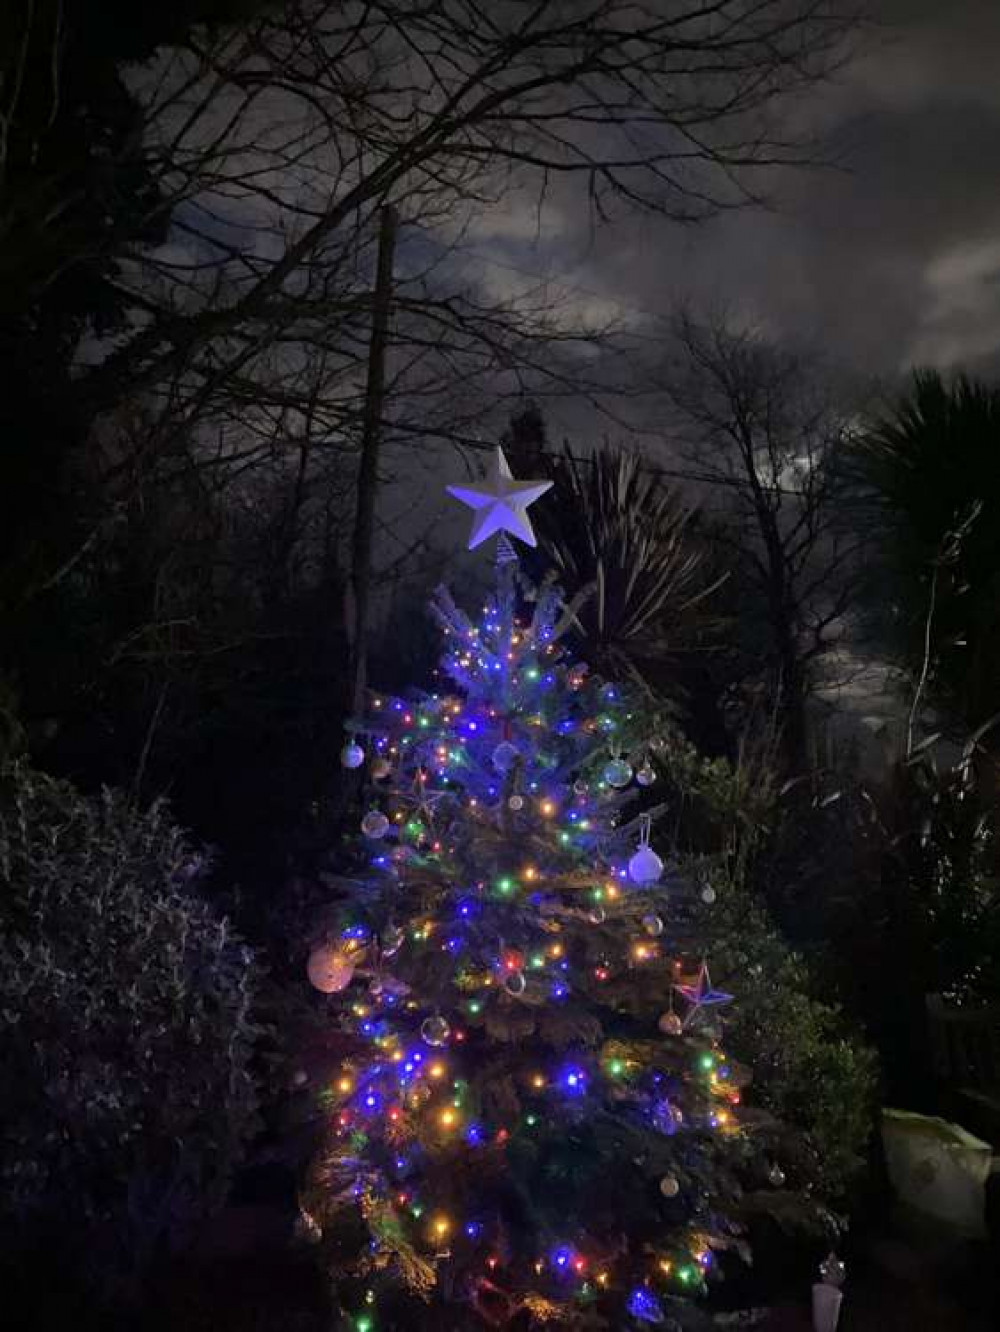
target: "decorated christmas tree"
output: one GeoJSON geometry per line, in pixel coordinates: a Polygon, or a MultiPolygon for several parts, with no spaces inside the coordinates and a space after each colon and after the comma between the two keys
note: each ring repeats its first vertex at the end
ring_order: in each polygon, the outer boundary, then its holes
{"type": "Polygon", "coordinates": [[[367,717],[355,719],[342,761],[367,776],[359,873],[309,959],[312,983],[329,993],[342,1029],[343,1060],[323,1094],[328,1135],[303,1198],[308,1223],[325,1243],[345,1329],[606,1328],[697,1323],[699,1298],[745,1250],[738,1203],[755,1152],[737,1108],[745,1076],[724,1052],[722,1016],[731,996],[714,988],[688,903],[695,891],[650,844],[659,809],[654,788],[665,723],[646,693],[595,677],[567,654],[573,615],[550,582],[534,588],[522,577],[506,533],[534,542],[525,508],[546,486],[514,482],[499,455],[488,485],[453,490],[477,510],[472,545],[499,532],[495,590],[472,620],[441,590],[431,606],[445,637],[439,692],[406,698],[372,695],[367,717]]]}

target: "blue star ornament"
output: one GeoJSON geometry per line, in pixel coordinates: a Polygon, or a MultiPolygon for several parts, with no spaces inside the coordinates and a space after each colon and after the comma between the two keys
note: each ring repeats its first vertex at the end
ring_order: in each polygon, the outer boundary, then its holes
{"type": "Polygon", "coordinates": [[[695,984],[677,984],[673,988],[692,1006],[683,1022],[685,1026],[689,1025],[704,1008],[726,1004],[732,1001],[733,995],[712,988],[707,964],[703,962],[699,970],[695,984]]]}
{"type": "Polygon", "coordinates": [[[497,447],[492,468],[484,483],[475,485],[450,485],[446,488],[450,494],[471,508],[475,514],[472,530],[467,547],[472,550],[493,535],[507,532],[534,548],[537,543],[527,512],[527,507],[552,487],[552,481],[519,481],[514,478],[501,448],[497,447]]]}

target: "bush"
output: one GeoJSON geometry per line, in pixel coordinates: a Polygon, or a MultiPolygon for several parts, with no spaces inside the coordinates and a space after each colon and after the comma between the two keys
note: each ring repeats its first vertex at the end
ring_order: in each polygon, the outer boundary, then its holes
{"type": "Polygon", "coordinates": [[[750,1065],[754,1075],[749,1100],[803,1134],[807,1157],[797,1163],[806,1180],[820,1195],[832,1201],[843,1200],[863,1166],[872,1124],[878,1071],[873,1050],[852,1034],[839,1009],[812,996],[807,968],[771,925],[762,909],[737,890],[719,885],[719,899],[705,923],[721,973],[729,974],[738,999],[727,1012],[726,1041],[731,1054],[750,1065]]]}
{"type": "Polygon", "coordinates": [[[251,1015],[256,973],[252,954],[191,890],[202,871],[201,860],[160,803],[141,813],[115,792],[91,798],[19,764],[0,769],[0,1118],[5,1130],[0,1167],[0,1212],[28,1244],[58,1233],[60,1251],[75,1243],[89,1273],[107,1288],[135,1284],[160,1246],[182,1240],[189,1226],[220,1203],[256,1119],[258,1096],[251,1064],[257,1028],[251,1015]]]}

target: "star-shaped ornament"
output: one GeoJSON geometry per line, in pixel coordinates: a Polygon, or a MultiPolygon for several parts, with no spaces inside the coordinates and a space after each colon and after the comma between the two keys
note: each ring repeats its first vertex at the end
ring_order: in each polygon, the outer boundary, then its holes
{"type": "Polygon", "coordinates": [[[673,987],[691,1006],[684,1020],[685,1027],[696,1018],[703,1008],[723,1005],[732,1001],[733,996],[728,993],[713,989],[707,964],[703,961],[694,984],[678,984],[673,987]]]}
{"type": "Polygon", "coordinates": [[[497,446],[492,468],[484,483],[476,485],[448,485],[447,491],[475,511],[475,516],[468,546],[471,551],[492,535],[507,532],[533,547],[538,545],[527,512],[527,507],[552,487],[552,481],[519,481],[514,478],[501,448],[497,446]]]}

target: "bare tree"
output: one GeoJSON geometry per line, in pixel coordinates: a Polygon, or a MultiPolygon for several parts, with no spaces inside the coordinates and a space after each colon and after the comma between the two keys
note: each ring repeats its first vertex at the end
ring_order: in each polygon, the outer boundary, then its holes
{"type": "MultiPolygon", "coordinates": [[[[455,383],[471,405],[505,380],[519,393],[539,370],[539,342],[567,348],[595,333],[554,321],[542,298],[497,301],[462,274],[463,229],[473,215],[503,197],[513,180],[535,183],[538,201],[579,181],[596,219],[636,206],[685,222],[756,198],[763,168],[802,161],[807,151],[780,129],[779,110],[843,58],[855,15],[837,0],[490,0],[375,0],[289,0],[252,23],[186,43],[138,76],[146,106],[146,163],[160,188],[145,231],[160,217],[171,220],[167,244],[132,246],[116,286],[135,313],[131,332],[80,376],[79,391],[96,412],[137,390],[158,394],[169,406],[169,435],[241,402],[288,396],[288,371],[317,348],[328,366],[326,409],[342,445],[355,443],[371,310],[377,211],[387,202],[398,206],[405,237],[397,289],[389,426],[402,435],[454,434],[455,383]],[[447,386],[448,414],[434,410],[447,386]]],[[[547,362],[552,384],[581,385],[581,360],[555,354],[547,362]]]]}
{"type": "Polygon", "coordinates": [[[774,344],[753,329],[735,329],[723,320],[701,324],[685,313],[676,321],[681,356],[667,390],[678,415],[681,444],[693,481],[712,488],[720,512],[715,537],[728,553],[741,590],[757,601],[765,630],[764,664],[772,680],[781,726],[785,766],[794,773],[808,767],[807,702],[819,681],[819,665],[843,638],[845,619],[857,586],[859,539],[844,522],[842,505],[847,490],[841,465],[850,417],[837,403],[817,359],[774,344]]]}

